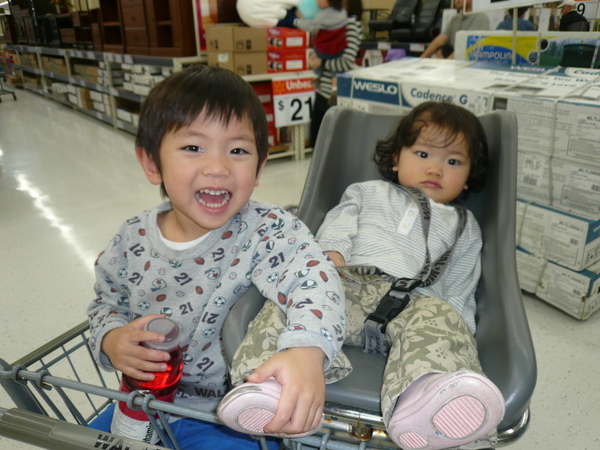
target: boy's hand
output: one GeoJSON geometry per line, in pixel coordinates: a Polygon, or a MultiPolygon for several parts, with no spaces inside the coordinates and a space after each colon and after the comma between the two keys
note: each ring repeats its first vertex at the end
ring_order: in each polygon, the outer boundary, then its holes
{"type": "Polygon", "coordinates": [[[166,352],[147,348],[139,344],[145,341],[160,342],[164,341],[164,335],[144,330],[144,326],[152,319],[166,316],[162,315],[149,315],[133,321],[119,328],[110,331],[103,338],[101,346],[102,352],[108,356],[113,366],[124,374],[141,381],[153,381],[154,375],[150,372],[163,372],[168,368],[164,361],[168,361],[171,356],[166,352]]]}
{"type": "Polygon", "coordinates": [[[309,431],[317,427],[321,421],[325,399],[325,382],[323,370],[324,353],[319,347],[298,347],[288,349],[273,356],[248,376],[247,382],[260,383],[273,376],[282,386],[281,396],[276,413],[272,421],[264,427],[265,432],[269,434],[285,433],[290,434],[297,434],[309,431]]]}
{"type": "Polygon", "coordinates": [[[344,266],[346,265],[345,260],[341,254],[337,252],[333,251],[327,251],[326,253],[328,256],[336,266],[344,266]]]}

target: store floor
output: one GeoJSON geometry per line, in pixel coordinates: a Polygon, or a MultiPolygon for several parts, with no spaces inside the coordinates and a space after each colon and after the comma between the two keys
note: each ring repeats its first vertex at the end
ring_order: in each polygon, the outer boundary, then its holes
{"type": "MultiPolygon", "coordinates": [[[[0,357],[11,362],[85,319],[85,308],[93,296],[93,261],[124,220],[160,201],[158,190],[147,182],[135,159],[133,137],[32,93],[18,91],[17,103],[5,96],[0,104],[0,228],[1,332],[0,357]]],[[[510,447],[516,449],[599,449],[600,441],[597,431],[600,420],[600,312],[583,323],[538,300],[525,296],[525,303],[537,353],[539,376],[531,407],[531,426],[523,438],[510,447]]],[[[253,198],[286,206],[298,201],[310,159],[299,161],[286,159],[269,161],[253,198]]],[[[0,449],[22,449],[31,447],[0,437],[0,449]]],[[[0,407],[11,407],[12,403],[0,388],[0,407]]]]}

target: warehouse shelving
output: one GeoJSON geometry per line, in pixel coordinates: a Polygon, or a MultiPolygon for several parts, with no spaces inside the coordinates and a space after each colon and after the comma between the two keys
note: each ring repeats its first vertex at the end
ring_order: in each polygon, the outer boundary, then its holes
{"type": "MultiPolygon", "coordinates": [[[[116,108],[117,98],[141,104],[145,97],[114,85],[109,75],[107,85],[92,82],[85,80],[73,73],[72,62],[83,61],[94,63],[103,63],[107,68],[113,63],[132,65],[144,65],[165,67],[177,72],[189,64],[206,63],[206,55],[175,58],[125,54],[72,49],[56,48],[21,45],[5,45],[4,49],[14,52],[17,56],[16,62],[13,67],[26,73],[40,77],[42,85],[41,89],[25,83],[24,88],[69,107],[73,109],[119,129],[135,134],[137,128],[132,124],[117,118],[116,108]],[[109,95],[111,100],[111,110],[109,115],[100,111],[82,108],[55,95],[47,85],[53,81],[87,89],[109,95]],[[41,60],[43,56],[63,58],[67,73],[63,74],[45,70],[41,60]],[[36,67],[21,63],[21,55],[35,55],[36,67]]],[[[269,154],[271,159],[291,156],[300,159],[304,158],[308,150],[304,146],[304,126],[298,125],[291,127],[292,140],[288,150],[269,154]]],[[[273,74],[243,76],[249,83],[265,81],[269,81],[273,78],[273,74]]],[[[300,72],[300,76],[312,75],[312,72],[300,72]]]]}

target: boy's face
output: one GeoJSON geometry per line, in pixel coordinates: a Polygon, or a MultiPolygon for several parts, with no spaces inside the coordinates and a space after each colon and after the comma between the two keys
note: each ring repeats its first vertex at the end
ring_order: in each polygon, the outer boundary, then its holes
{"type": "Polygon", "coordinates": [[[227,126],[215,120],[207,120],[202,114],[187,127],[166,133],[161,143],[160,154],[162,173],[158,173],[156,166],[143,149],[137,149],[137,154],[148,178],[154,185],[164,182],[173,210],[159,217],[159,226],[165,238],[175,241],[184,242],[192,240],[222,226],[242,209],[251,197],[254,187],[258,185],[260,173],[264,166],[264,162],[257,172],[259,158],[253,127],[248,119],[242,120],[232,119],[227,126]]]}
{"type": "Polygon", "coordinates": [[[396,158],[396,165],[392,168],[398,172],[398,181],[401,186],[420,188],[432,199],[439,203],[449,203],[459,196],[463,190],[468,188],[466,184],[470,171],[470,160],[464,136],[459,135],[449,144],[447,132],[434,125],[422,129],[413,147],[403,147],[396,158]]]}

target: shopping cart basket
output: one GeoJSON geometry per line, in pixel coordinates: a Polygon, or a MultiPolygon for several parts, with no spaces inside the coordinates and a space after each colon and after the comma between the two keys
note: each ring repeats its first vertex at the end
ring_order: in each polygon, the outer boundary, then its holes
{"type": "Polygon", "coordinates": [[[3,56],[0,59],[0,104],[2,101],[2,95],[11,95],[15,101],[17,100],[15,92],[11,90],[5,88],[4,81],[9,70],[8,65],[3,56]]]}
{"type": "MultiPolygon", "coordinates": [[[[118,390],[119,380],[118,375],[101,371],[96,365],[87,344],[89,323],[85,322],[59,336],[50,342],[11,364],[0,358],[0,383],[17,407],[9,409],[0,406],[0,435],[30,444],[51,449],[111,449],[150,450],[164,448],[89,428],[88,425],[115,401],[127,401],[130,407],[142,409],[148,415],[166,448],[181,449],[168,423],[167,414],[221,424],[216,414],[209,413],[156,400],[150,395],[146,396],[137,392],[127,394],[118,390]]],[[[370,448],[374,441],[367,446],[365,442],[338,442],[328,433],[321,435],[283,441],[284,446],[291,449],[314,448],[334,450],[360,450],[370,448]]],[[[260,438],[261,448],[267,449],[265,440],[260,438]]]]}

